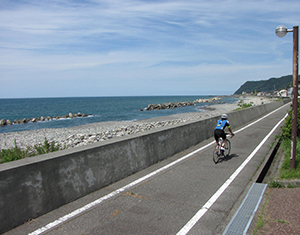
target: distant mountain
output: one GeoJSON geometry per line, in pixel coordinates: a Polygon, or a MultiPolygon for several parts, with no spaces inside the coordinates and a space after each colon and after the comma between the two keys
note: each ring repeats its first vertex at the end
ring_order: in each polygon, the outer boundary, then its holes
{"type": "Polygon", "coordinates": [[[279,78],[271,78],[267,80],[255,81],[248,81],[243,84],[234,94],[239,95],[237,94],[241,94],[244,92],[250,93],[253,92],[263,92],[270,93],[274,92],[275,88],[277,90],[286,89],[290,87],[292,87],[293,76],[291,75],[286,75],[288,76],[283,76],[279,78]]]}

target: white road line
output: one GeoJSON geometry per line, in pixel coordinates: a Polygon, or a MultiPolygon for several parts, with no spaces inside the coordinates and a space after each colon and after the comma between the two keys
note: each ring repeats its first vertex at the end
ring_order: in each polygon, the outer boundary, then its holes
{"type": "Polygon", "coordinates": [[[258,151],[280,124],[284,121],[288,114],[286,114],[284,118],[279,121],[269,133],[254,150],[247,158],[239,167],[227,180],[216,192],[204,205],[191,219],[177,234],[178,235],[183,235],[187,234],[190,230],[201,218],[209,209],[221,195],[233,181],[244,168],[248,163],[254,156],[258,151]]]}
{"type": "Polygon", "coordinates": [[[234,132],[237,133],[251,126],[265,118],[271,115],[279,110],[284,107],[290,105],[290,103],[288,103],[284,105],[271,112],[268,114],[257,120],[242,128],[237,131],[234,132]]]}
{"type": "MultiPolygon", "coordinates": [[[[93,207],[103,202],[104,201],[109,199],[134,186],[157,174],[190,157],[200,151],[201,151],[206,148],[215,143],[214,142],[214,141],[198,149],[167,165],[155,171],[136,180],[129,184],[110,193],[74,211],[50,223],[45,226],[38,229],[31,233],[28,234],[31,235],[36,235],[40,234],[57,226],[65,221],[66,221],[93,207]]],[[[239,130],[234,133],[237,133],[265,118],[277,111],[286,106],[287,105],[284,105],[254,122],[239,130]]],[[[203,215],[207,211],[202,211],[203,215]]],[[[203,208],[204,208],[207,203],[206,203],[203,208]]],[[[223,190],[224,191],[227,187],[223,190]]],[[[180,233],[183,234],[185,233],[180,233]]]]}
{"type": "Polygon", "coordinates": [[[126,190],[134,186],[151,177],[157,174],[186,159],[198,152],[206,148],[214,143],[215,142],[212,142],[192,152],[173,162],[149,174],[144,176],[121,188],[110,193],[105,196],[98,199],[78,209],[62,217],[31,233],[28,235],[37,235],[42,233],[48,230],[77,215],[95,206],[108,199],[113,197],[126,190]]]}

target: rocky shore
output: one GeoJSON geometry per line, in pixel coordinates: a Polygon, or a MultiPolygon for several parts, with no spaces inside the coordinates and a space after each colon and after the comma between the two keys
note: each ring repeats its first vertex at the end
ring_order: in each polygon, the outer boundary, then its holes
{"type": "MultiPolygon", "coordinates": [[[[62,148],[72,148],[102,141],[123,136],[131,135],[140,132],[146,132],[150,130],[157,129],[168,126],[173,126],[179,124],[205,119],[213,116],[217,116],[232,111],[238,107],[237,102],[232,104],[215,104],[202,109],[198,112],[177,114],[169,116],[159,117],[149,119],[134,121],[102,122],[67,128],[53,129],[42,129],[18,132],[0,133],[0,149],[6,149],[13,148],[16,142],[17,146],[23,149],[31,148],[35,145],[42,145],[46,137],[49,142],[53,141],[62,148]]],[[[251,102],[255,105],[261,105],[272,101],[271,99],[256,97],[241,97],[246,104],[251,102]]]]}

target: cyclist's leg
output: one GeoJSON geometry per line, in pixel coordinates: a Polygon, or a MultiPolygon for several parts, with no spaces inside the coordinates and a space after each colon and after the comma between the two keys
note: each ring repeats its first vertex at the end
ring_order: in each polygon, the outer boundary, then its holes
{"type": "Polygon", "coordinates": [[[215,145],[216,152],[217,150],[218,152],[218,141],[220,136],[218,130],[214,130],[215,145]]]}
{"type": "Polygon", "coordinates": [[[223,141],[222,142],[222,146],[220,146],[224,148],[226,141],[226,135],[223,129],[222,132],[220,135],[222,137],[223,141]]]}

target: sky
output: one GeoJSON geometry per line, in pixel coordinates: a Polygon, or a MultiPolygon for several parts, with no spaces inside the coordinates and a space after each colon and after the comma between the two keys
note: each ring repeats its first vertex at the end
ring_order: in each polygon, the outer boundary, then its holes
{"type": "Polygon", "coordinates": [[[283,24],[289,29],[300,24],[300,0],[277,1],[273,0],[172,0],[13,0],[1,0],[0,5],[0,98],[76,97],[111,96],[209,95],[231,95],[246,81],[266,80],[272,77],[279,77],[292,74],[293,33],[289,33],[282,39],[275,35],[276,26],[283,24]]]}

